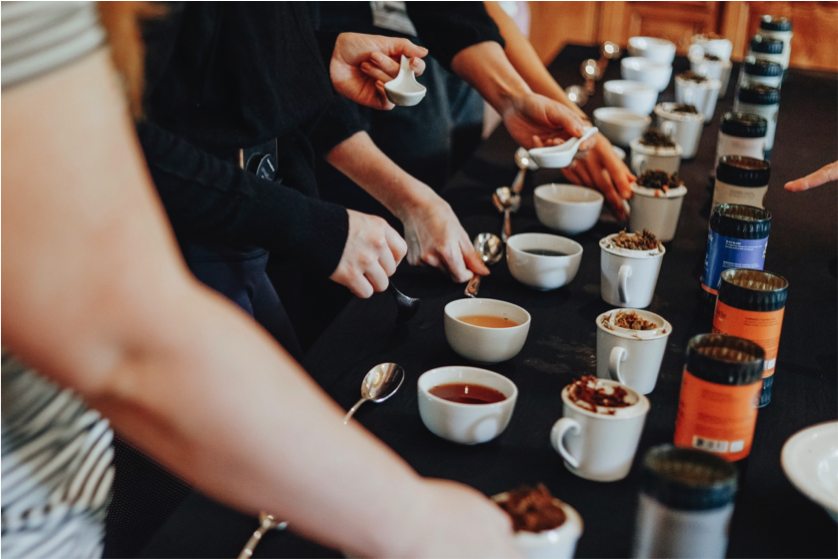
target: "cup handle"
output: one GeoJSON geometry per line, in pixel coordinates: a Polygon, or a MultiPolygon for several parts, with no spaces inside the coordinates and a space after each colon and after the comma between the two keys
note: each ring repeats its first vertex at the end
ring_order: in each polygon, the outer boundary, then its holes
{"type": "Polygon", "coordinates": [[[696,88],[691,86],[683,87],[684,95],[684,104],[695,105],[693,98],[695,94],[694,92],[696,88]]]}
{"type": "Polygon", "coordinates": [[[634,173],[639,176],[644,172],[646,167],[647,159],[644,154],[632,154],[631,161],[631,168],[634,173]]]}
{"type": "Polygon", "coordinates": [[[676,126],[674,122],[665,120],[661,124],[660,129],[663,134],[671,137],[675,134],[676,130],[676,126]]]}
{"type": "Polygon", "coordinates": [[[621,265],[618,274],[618,293],[621,304],[625,305],[629,303],[628,290],[628,279],[631,275],[631,267],[627,265],[621,265]]]}
{"type": "Polygon", "coordinates": [[[620,371],[620,363],[626,360],[627,354],[626,350],[622,347],[616,346],[610,351],[609,362],[609,372],[612,379],[617,381],[622,384],[626,384],[620,371]]]}
{"type": "Polygon", "coordinates": [[[578,468],[579,464],[578,460],[572,456],[564,444],[563,440],[566,433],[570,430],[577,434],[581,432],[581,425],[575,420],[568,417],[563,417],[558,420],[552,428],[550,437],[552,446],[571,467],[578,468]]]}

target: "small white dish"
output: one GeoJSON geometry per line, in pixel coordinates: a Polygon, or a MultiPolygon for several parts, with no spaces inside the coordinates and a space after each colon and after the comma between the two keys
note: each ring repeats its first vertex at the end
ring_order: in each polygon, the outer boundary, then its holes
{"type": "MultiPolygon", "coordinates": [[[[575,509],[566,503],[556,499],[555,503],[562,508],[566,516],[565,522],[556,528],[537,533],[524,531],[516,532],[513,537],[516,545],[526,559],[570,559],[574,556],[576,545],[584,530],[582,518],[575,509]]],[[[508,498],[508,493],[502,493],[491,497],[494,502],[502,502],[508,498]]]]}
{"type": "Polygon", "coordinates": [[[676,52],[676,46],[673,42],[660,38],[639,36],[629,38],[628,43],[628,48],[629,54],[633,57],[643,57],[658,62],[671,65],[673,63],[676,52]]]}
{"type": "Polygon", "coordinates": [[[456,443],[472,445],[487,442],[495,438],[505,430],[511,418],[517,400],[518,390],[514,383],[503,375],[480,368],[463,366],[449,366],[430,370],[420,376],[417,383],[419,413],[424,424],[433,434],[456,443]],[[482,404],[459,403],[441,398],[430,393],[431,388],[450,383],[478,384],[501,392],[507,398],[498,402],[482,404]]]}
{"type": "MultiPolygon", "coordinates": [[[[639,138],[642,134],[652,123],[652,118],[647,115],[637,113],[629,109],[620,107],[601,107],[593,111],[594,122],[606,138],[614,144],[628,146],[632,140],[639,138]]],[[[625,160],[625,151],[621,157],[625,160]]]]}
{"type": "Polygon", "coordinates": [[[672,76],[672,65],[658,62],[648,58],[640,57],[626,57],[621,62],[621,76],[626,80],[638,81],[646,84],[660,92],[664,91],[667,88],[672,76]]]}
{"type": "Polygon", "coordinates": [[[573,240],[555,235],[539,233],[524,233],[511,236],[508,240],[506,248],[507,261],[510,272],[515,279],[528,286],[540,290],[549,290],[556,289],[568,284],[575,278],[580,265],[583,252],[582,246],[573,240]],[[528,252],[532,250],[549,250],[562,253],[562,255],[541,255],[528,252]]]}
{"type": "Polygon", "coordinates": [[[571,138],[561,144],[554,146],[529,149],[529,156],[537,164],[539,168],[563,168],[568,166],[573,160],[578,150],[580,144],[598,132],[597,126],[585,127],[582,136],[577,138],[571,138]]]}
{"type": "Polygon", "coordinates": [[[794,486],[807,497],[824,508],[833,520],[838,521],[838,420],[815,425],[800,431],[788,439],[784,445],[781,454],[781,461],[784,472],[794,486]]]}
{"type": "Polygon", "coordinates": [[[589,230],[597,223],[603,206],[604,198],[601,193],[591,188],[568,184],[547,184],[536,187],[534,194],[534,202],[537,218],[545,226],[571,235],[575,235],[589,230]]]}
{"type": "Polygon", "coordinates": [[[518,354],[526,341],[531,322],[531,315],[523,308],[505,301],[481,298],[466,298],[449,302],[444,309],[444,326],[446,338],[451,348],[462,357],[480,363],[494,363],[508,360],[518,354]],[[501,328],[484,327],[462,322],[459,317],[485,315],[503,317],[518,323],[516,326],[501,328]]]}
{"type": "Polygon", "coordinates": [[[400,71],[396,78],[386,83],[384,86],[386,94],[389,100],[396,105],[401,106],[413,106],[419,103],[424,97],[427,91],[425,87],[417,82],[414,72],[410,66],[410,59],[402,55],[401,60],[400,71]]]}
{"type": "Polygon", "coordinates": [[[626,80],[610,80],[603,83],[603,93],[605,105],[609,107],[623,107],[631,110],[636,113],[643,115],[647,115],[652,112],[657,102],[658,92],[656,89],[638,81],[626,80]]]}

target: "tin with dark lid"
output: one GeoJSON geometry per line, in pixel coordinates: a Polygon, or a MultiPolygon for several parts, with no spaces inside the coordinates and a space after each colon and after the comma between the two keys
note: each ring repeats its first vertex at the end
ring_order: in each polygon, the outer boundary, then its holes
{"type": "Polygon", "coordinates": [[[713,322],[713,332],[737,336],[757,343],[765,352],[765,357],[759,406],[763,407],[770,403],[788,288],[788,281],[781,276],[764,271],[741,269],[732,269],[722,272],[713,322]]]}
{"type": "Polygon", "coordinates": [[[766,137],[768,126],[767,120],[760,115],[738,112],[726,112],[722,120],[718,137],[716,158],[714,163],[714,167],[718,165],[719,159],[726,155],[744,155],[760,159],[764,159],[766,137]]]}
{"type": "Polygon", "coordinates": [[[791,41],[793,36],[792,29],[792,22],[787,18],[768,15],[763,15],[760,20],[759,35],[763,37],[783,41],[782,57],[779,61],[783,69],[783,82],[787,78],[791,49],[791,41]]]}
{"type": "Polygon", "coordinates": [[[692,338],[688,344],[685,368],[683,373],[674,441],[677,446],[712,452],[729,461],[736,461],[747,457],[750,452],[757,416],[765,353],[758,344],[742,338],[720,334],[704,334],[692,338]]]}
{"type": "Polygon", "coordinates": [[[741,155],[726,155],[721,158],[716,169],[715,183],[713,194],[712,207],[725,203],[740,204],[762,208],[764,197],[767,192],[770,178],[770,164],[763,160],[741,155]]]}
{"type": "Polygon", "coordinates": [[[640,499],[635,537],[634,557],[700,557],[721,558],[725,556],[728,529],[738,484],[736,467],[723,459],[707,452],[668,445],[652,447],[645,455],[641,472],[640,499]]]}
{"type": "Polygon", "coordinates": [[[767,125],[765,139],[765,159],[769,159],[774,142],[779,111],[780,97],[780,92],[778,88],[752,82],[741,86],[734,101],[733,111],[757,115],[766,119],[767,125]]]}
{"type": "Polygon", "coordinates": [[[784,49],[784,44],[782,40],[760,35],[756,35],[751,39],[750,48],[753,53],[757,54],[780,55],[784,49]]]}
{"type": "Polygon", "coordinates": [[[702,289],[709,294],[716,295],[721,274],[725,269],[734,268],[763,269],[771,225],[771,215],[769,211],[758,207],[734,204],[719,204],[712,211],[704,271],[701,281],[702,289]]]}
{"type": "Polygon", "coordinates": [[[758,57],[747,57],[743,64],[740,74],[739,86],[741,86],[752,82],[774,87],[780,87],[783,75],[783,68],[781,64],[770,60],[758,57]]]}
{"type": "Polygon", "coordinates": [[[792,22],[788,18],[768,15],[763,15],[760,19],[760,29],[770,31],[792,31],[792,22]]]}

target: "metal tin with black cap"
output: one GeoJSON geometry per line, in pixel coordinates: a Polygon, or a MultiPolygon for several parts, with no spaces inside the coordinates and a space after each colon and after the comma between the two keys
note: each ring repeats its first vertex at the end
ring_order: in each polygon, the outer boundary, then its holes
{"type": "Polygon", "coordinates": [[[750,42],[748,56],[764,58],[778,63],[782,65],[783,61],[784,42],[781,40],[761,35],[754,35],[750,42]]]}
{"type": "Polygon", "coordinates": [[[765,352],[764,369],[762,375],[762,386],[758,407],[763,407],[770,403],[789,282],[781,276],[765,271],[742,269],[730,269],[722,272],[713,322],[713,332],[738,336],[757,343],[765,352]]]}
{"type": "Polygon", "coordinates": [[[722,120],[717,141],[716,157],[714,163],[714,169],[718,164],[720,158],[725,155],[744,155],[764,160],[766,135],[768,124],[765,118],[756,114],[737,112],[726,112],[722,120]]]}
{"type": "Polygon", "coordinates": [[[739,84],[740,86],[750,83],[757,83],[772,87],[780,87],[783,79],[783,68],[781,64],[770,60],[758,57],[747,57],[744,62],[740,74],[739,84]]]}
{"type": "Polygon", "coordinates": [[[783,42],[783,48],[782,52],[783,56],[782,67],[784,72],[783,77],[783,82],[787,78],[790,58],[791,46],[791,41],[793,36],[792,27],[792,22],[787,18],[768,15],[763,15],[760,20],[759,30],[758,32],[760,36],[779,40],[783,42]]]}
{"type": "Polygon", "coordinates": [[[701,557],[706,558],[724,558],[728,542],[728,528],[733,511],[738,482],[736,468],[725,460],[707,452],[661,444],[649,450],[643,460],[641,483],[633,557],[640,558],[662,557],[675,558],[701,557]]]}
{"type": "Polygon", "coordinates": [[[780,98],[780,89],[756,83],[749,83],[739,88],[733,107],[734,112],[747,113],[762,116],[767,122],[764,159],[769,160],[773,148],[779,110],[780,98]]]}
{"type": "Polygon", "coordinates": [[[751,157],[738,155],[726,155],[721,158],[716,169],[715,182],[711,210],[720,204],[726,203],[746,205],[763,208],[764,197],[767,192],[770,178],[770,164],[763,160],[751,157]]]}

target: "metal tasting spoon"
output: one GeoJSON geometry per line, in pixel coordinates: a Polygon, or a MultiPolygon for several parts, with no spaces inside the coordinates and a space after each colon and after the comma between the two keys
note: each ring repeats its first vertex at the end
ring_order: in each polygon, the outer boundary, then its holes
{"type": "Polygon", "coordinates": [[[405,323],[415,316],[418,311],[421,300],[417,298],[409,297],[396,288],[390,280],[387,290],[393,297],[397,306],[397,312],[396,323],[399,324],[405,323]]]}
{"type": "Polygon", "coordinates": [[[256,546],[266,532],[272,529],[283,530],[287,527],[288,522],[284,521],[280,522],[271,515],[263,511],[259,515],[260,525],[250,538],[239,555],[237,559],[249,559],[252,555],[256,546]]]}
{"type": "MultiPolygon", "coordinates": [[[[500,238],[491,233],[485,232],[477,235],[473,242],[474,246],[484,263],[488,266],[495,264],[502,258],[503,252],[503,244],[500,238]]],[[[477,296],[482,275],[474,274],[472,278],[469,282],[465,290],[465,295],[472,298],[477,296]]]]}
{"type": "Polygon", "coordinates": [[[343,423],[347,424],[350,419],[361,405],[368,400],[378,403],[382,402],[394,394],[402,384],[405,374],[403,368],[397,364],[393,363],[382,363],[372,368],[365,376],[362,383],[361,392],[362,397],[348,412],[345,417],[343,423]]]}
{"type": "Polygon", "coordinates": [[[514,156],[515,162],[519,169],[519,171],[514,180],[511,187],[513,194],[520,194],[524,185],[525,174],[527,170],[535,170],[539,168],[529,156],[529,152],[524,147],[519,147],[516,151],[514,156]]]}
{"type": "Polygon", "coordinates": [[[509,187],[499,187],[493,194],[493,203],[498,211],[502,212],[504,216],[501,239],[505,243],[511,235],[511,213],[515,212],[519,209],[521,200],[520,196],[513,193],[509,187]]]}

